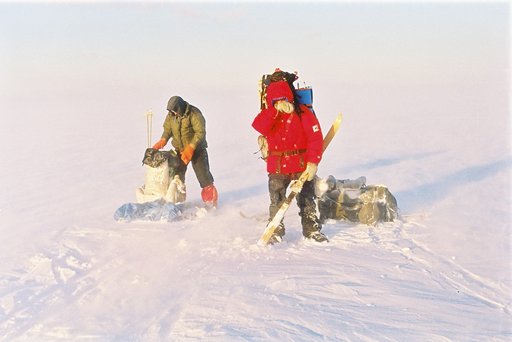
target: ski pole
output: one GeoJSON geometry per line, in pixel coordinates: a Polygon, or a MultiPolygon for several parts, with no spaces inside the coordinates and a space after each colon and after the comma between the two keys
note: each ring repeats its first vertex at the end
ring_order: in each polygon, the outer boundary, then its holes
{"type": "Polygon", "coordinates": [[[147,132],[148,144],[148,148],[152,147],[151,146],[152,136],[152,118],[153,114],[151,110],[150,110],[146,112],[146,116],[147,132]]]}

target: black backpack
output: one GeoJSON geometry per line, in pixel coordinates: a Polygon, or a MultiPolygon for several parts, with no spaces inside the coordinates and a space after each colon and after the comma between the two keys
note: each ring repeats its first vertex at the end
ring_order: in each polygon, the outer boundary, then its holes
{"type": "Polygon", "coordinates": [[[165,151],[158,150],[151,148],[146,148],[142,162],[142,163],[151,167],[156,168],[164,162],[168,163],[171,175],[174,175],[175,170],[183,163],[180,158],[177,154],[175,150],[165,151]]]}

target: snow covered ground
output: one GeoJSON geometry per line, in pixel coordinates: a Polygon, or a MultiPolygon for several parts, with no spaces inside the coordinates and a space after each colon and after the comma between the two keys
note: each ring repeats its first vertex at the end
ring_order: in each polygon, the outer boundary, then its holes
{"type": "MultiPolygon", "coordinates": [[[[448,76],[436,85],[426,82],[404,85],[389,83],[359,84],[341,80],[334,85],[315,81],[310,72],[308,81],[315,85],[315,109],[325,131],[340,109],[346,115],[339,133],[325,154],[318,175],[334,175],[338,179],[366,176],[369,184],[386,184],[397,199],[403,220],[374,227],[330,220],[324,227],[328,245],[303,241],[296,206],[286,216],[287,233],[282,244],[266,248],[255,245],[266,224],[259,219],[268,211],[265,165],[257,156],[256,134],[249,125],[259,108],[255,86],[258,76],[276,65],[247,74],[247,86],[229,90],[229,100],[220,90],[185,84],[180,95],[202,109],[207,121],[210,161],[221,201],[218,210],[202,218],[171,223],[115,223],[112,214],[123,203],[135,201],[135,187],[142,185],[144,172],[141,162],[147,139],[144,112],[154,104],[153,141],[159,136],[168,94],[167,88],[147,97],[151,89],[136,97],[122,87],[111,90],[107,81],[86,93],[67,92],[69,85],[52,84],[53,91],[35,90],[28,96],[3,98],[0,131],[0,190],[0,341],[9,341],[355,341],[510,341],[512,337],[511,197],[511,154],[508,75],[500,69],[495,78],[451,82],[448,76]],[[255,215],[254,219],[241,217],[241,212],[255,215]]],[[[189,201],[198,201],[200,188],[191,169],[187,175],[189,201]]]]}

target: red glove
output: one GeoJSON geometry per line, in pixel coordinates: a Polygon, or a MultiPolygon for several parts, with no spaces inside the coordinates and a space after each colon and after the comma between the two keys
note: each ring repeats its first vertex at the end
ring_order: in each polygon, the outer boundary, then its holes
{"type": "Polygon", "coordinates": [[[181,153],[181,160],[186,164],[188,164],[191,160],[194,153],[195,149],[193,145],[190,144],[185,147],[185,148],[181,153]]]}
{"type": "Polygon", "coordinates": [[[162,138],[156,142],[152,148],[158,150],[162,148],[166,145],[167,141],[163,138],[162,138]]]}

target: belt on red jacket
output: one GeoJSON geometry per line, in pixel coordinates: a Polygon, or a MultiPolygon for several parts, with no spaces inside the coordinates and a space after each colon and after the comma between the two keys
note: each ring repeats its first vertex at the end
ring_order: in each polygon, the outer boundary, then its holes
{"type": "Polygon", "coordinates": [[[269,155],[276,156],[289,156],[301,154],[305,153],[308,150],[304,149],[296,149],[298,150],[280,151],[269,151],[269,155]]]}

